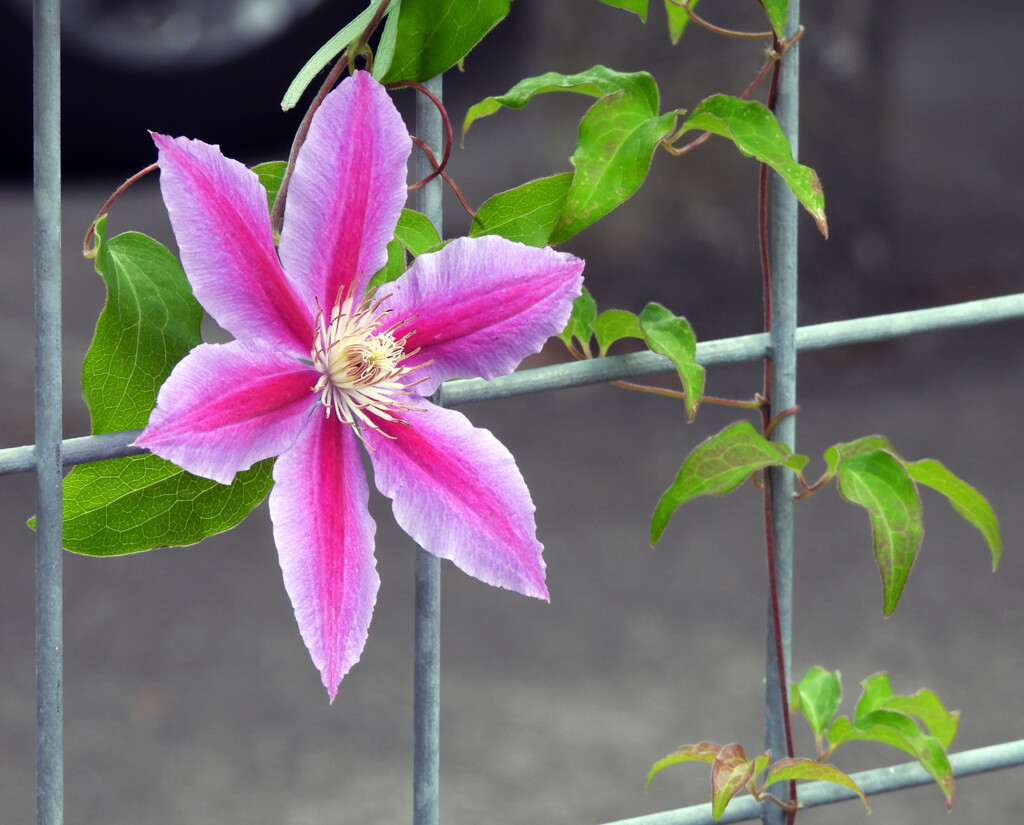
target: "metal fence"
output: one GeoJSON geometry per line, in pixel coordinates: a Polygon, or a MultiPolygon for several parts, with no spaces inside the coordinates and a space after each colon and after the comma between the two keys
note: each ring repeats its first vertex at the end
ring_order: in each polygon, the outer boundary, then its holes
{"type": "MultiPolygon", "coordinates": [[[[36,444],[0,450],[0,474],[34,472],[37,479],[36,634],[37,684],[37,808],[39,825],[63,823],[62,588],[61,482],[63,466],[138,453],[132,445],[137,431],[62,440],[60,257],[60,205],[59,0],[36,0],[34,7],[34,144],[36,381],[35,400],[36,444]]],[[[773,277],[771,332],[699,343],[696,357],[704,366],[772,358],[772,395],[778,410],[795,406],[797,353],[1024,317],[1024,293],[931,309],[797,328],[796,202],[784,186],[773,187],[771,242],[773,277]]],[[[414,815],[414,825],[438,824],[440,637],[440,560],[418,550],[416,564],[414,815]]],[[[475,379],[441,387],[437,401],[447,406],[672,371],[663,357],[645,353],[527,370],[489,382],[475,379]]],[[[788,470],[773,470],[775,542],[783,645],[788,670],[792,611],[793,479],[788,470]]],[[[1024,739],[950,755],[956,777],[1024,764],[1024,739]]],[[[785,751],[780,699],[781,694],[769,611],[766,666],[766,745],[776,753],[785,751]]],[[[867,795],[931,782],[917,762],[852,775],[867,795]]],[[[798,48],[787,55],[779,92],[778,117],[796,150],[798,110],[798,48]]],[[[620,821],[617,825],[693,825],[713,822],[708,804],[620,821]]],[[[721,823],[761,818],[767,823],[784,821],[784,811],[748,797],[732,800],[721,823]]],[[[799,798],[805,808],[855,797],[846,789],[823,782],[802,785],[799,798]]],[[[440,118],[428,102],[417,110],[417,133],[432,146],[442,141],[440,118]]],[[[418,207],[441,226],[440,179],[422,188],[418,207]]],[[[772,437],[794,447],[794,417],[783,418],[772,437]]],[[[799,22],[799,3],[790,0],[790,23],[794,32],[799,22]]],[[[429,85],[440,96],[440,78],[429,85]]],[[[416,169],[415,178],[425,177],[429,169],[416,169]]]]}

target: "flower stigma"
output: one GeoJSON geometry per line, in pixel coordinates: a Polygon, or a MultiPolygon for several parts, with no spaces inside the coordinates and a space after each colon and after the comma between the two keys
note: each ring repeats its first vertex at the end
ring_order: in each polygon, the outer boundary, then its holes
{"type": "Polygon", "coordinates": [[[381,432],[375,419],[408,423],[399,416],[408,411],[420,409],[418,405],[405,399],[414,395],[412,388],[427,378],[407,383],[403,379],[410,373],[431,362],[403,367],[404,360],[420,351],[405,352],[405,346],[412,329],[399,339],[394,338],[394,331],[412,319],[382,327],[390,312],[379,308],[389,295],[375,300],[369,297],[357,304],[351,293],[335,303],[328,322],[317,301],[316,329],[311,355],[314,365],[321,375],[312,392],[318,392],[327,416],[333,411],[339,420],[353,427],[358,436],[365,426],[381,432]]]}

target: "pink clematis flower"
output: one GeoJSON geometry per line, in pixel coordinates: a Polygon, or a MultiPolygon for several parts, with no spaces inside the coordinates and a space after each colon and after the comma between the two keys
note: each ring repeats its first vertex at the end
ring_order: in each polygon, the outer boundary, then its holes
{"type": "Polygon", "coordinates": [[[191,472],[224,483],[262,459],[277,455],[269,506],[283,577],[305,643],[331,699],[364,646],[379,583],[373,553],[375,526],[367,511],[368,486],[359,451],[360,441],[367,447],[376,487],[392,501],[396,521],[422,547],[486,583],[547,599],[541,545],[535,537],[534,504],[511,455],[487,430],[474,428],[462,414],[432,405],[427,398],[445,379],[505,374],[567,324],[572,301],[581,291],[583,262],[566,253],[528,247],[495,237],[457,239],[436,253],[420,256],[401,277],[368,297],[367,281],[381,267],[406,197],[406,163],[412,147],[408,132],[385,90],[369,75],[359,71],[330,94],[316,113],[293,172],[279,248],[275,250],[264,190],[253,173],[202,141],[153,135],[159,150],[160,184],[186,272],[199,303],[236,339],[226,344],[201,344],[177,365],[160,391],[156,408],[137,444],[191,472]]]}

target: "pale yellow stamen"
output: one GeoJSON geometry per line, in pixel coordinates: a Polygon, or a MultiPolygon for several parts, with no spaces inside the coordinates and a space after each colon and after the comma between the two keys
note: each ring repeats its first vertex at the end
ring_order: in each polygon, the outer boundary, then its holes
{"type": "Polygon", "coordinates": [[[398,416],[418,408],[411,388],[420,382],[406,383],[402,379],[426,363],[403,367],[405,360],[420,350],[406,352],[404,347],[413,329],[397,340],[393,331],[409,322],[405,321],[381,329],[390,312],[379,310],[386,297],[376,300],[369,299],[357,304],[350,293],[335,304],[327,324],[322,309],[317,312],[315,335],[311,355],[314,367],[322,374],[312,391],[319,392],[327,417],[333,411],[339,420],[354,427],[357,434],[365,427],[380,431],[377,420],[406,422],[398,416]]]}

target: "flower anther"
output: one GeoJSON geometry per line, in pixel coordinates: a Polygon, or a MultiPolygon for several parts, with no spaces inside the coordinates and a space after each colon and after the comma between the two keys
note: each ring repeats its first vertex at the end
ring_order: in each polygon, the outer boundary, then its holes
{"type": "Polygon", "coordinates": [[[408,326],[406,320],[381,329],[390,312],[379,308],[390,295],[378,299],[368,298],[357,304],[350,293],[335,303],[328,323],[322,308],[318,308],[311,358],[321,377],[311,390],[320,393],[320,401],[328,418],[332,410],[340,421],[353,427],[358,436],[365,426],[380,432],[376,419],[408,423],[395,415],[418,409],[418,404],[403,399],[417,396],[411,388],[426,378],[411,383],[403,380],[407,375],[430,362],[425,362],[409,366],[402,365],[408,356],[415,355],[420,349],[405,352],[405,345],[415,330],[411,329],[397,341],[392,333],[400,326],[408,326]]]}

